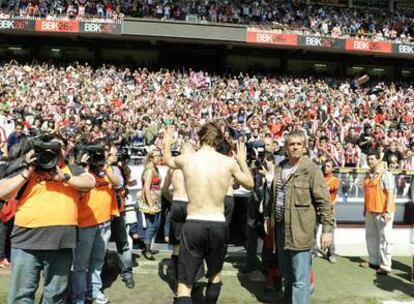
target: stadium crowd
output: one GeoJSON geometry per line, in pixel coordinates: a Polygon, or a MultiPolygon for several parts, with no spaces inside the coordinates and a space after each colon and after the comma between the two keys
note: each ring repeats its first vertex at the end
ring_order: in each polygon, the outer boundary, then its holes
{"type": "Polygon", "coordinates": [[[191,15],[202,22],[217,22],[222,23],[245,24],[300,34],[319,35],[336,37],[357,37],[361,39],[385,40],[399,42],[412,42],[414,29],[413,18],[413,12],[409,10],[390,13],[384,10],[361,8],[347,8],[327,6],[310,5],[303,2],[286,4],[278,0],[256,1],[200,1],[166,0],[162,1],[152,0],[133,0],[119,1],[87,0],[67,1],[61,0],[47,1],[43,0],[37,1],[18,0],[14,1],[0,1],[2,10],[0,18],[7,18],[11,16],[24,17],[38,17],[51,19],[60,18],[76,19],[93,18],[104,19],[108,22],[119,20],[125,16],[136,17],[156,18],[166,20],[186,20],[187,16],[191,15]]]}
{"type": "MultiPolygon", "coordinates": [[[[149,260],[155,260],[152,242],[158,230],[163,228],[165,241],[176,246],[180,241],[170,242],[175,230],[191,216],[183,204],[184,218],[179,222],[175,216],[179,197],[186,204],[193,201],[179,191],[187,181],[169,171],[171,181],[163,185],[159,168],[162,158],[167,166],[184,157],[193,156],[193,147],[217,156],[220,150],[220,160],[237,165],[228,156],[232,150],[248,178],[245,188],[252,191],[246,223],[255,222],[261,203],[265,208],[262,236],[267,233],[264,252],[270,256],[263,263],[267,277],[266,288],[281,286],[281,275],[276,275],[279,266],[284,279],[285,297],[292,297],[284,261],[276,267],[269,218],[285,213],[277,201],[274,210],[270,207],[277,195],[271,196],[270,187],[275,176],[278,192],[283,191],[285,177],[283,166],[296,154],[298,163],[305,151],[311,157],[300,162],[319,175],[319,184],[313,192],[325,206],[326,218],[319,214],[319,222],[331,229],[322,233],[321,249],[330,248],[326,256],[330,263],[336,263],[334,249],[331,244],[335,197],[340,186],[338,178],[332,176],[332,167],[359,167],[403,169],[414,169],[414,89],[409,83],[377,82],[364,75],[354,79],[338,79],[309,76],[300,77],[256,74],[220,75],[188,69],[151,71],[145,68],[135,69],[105,65],[95,68],[87,64],[55,65],[43,63],[22,64],[13,61],[0,65],[0,156],[2,161],[1,178],[0,268],[9,268],[10,245],[12,269],[8,303],[17,303],[17,299],[34,298],[41,271],[45,273],[44,302],[56,297],[66,299],[72,269],[71,303],[81,303],[93,299],[95,303],[105,304],[110,302],[103,292],[101,275],[111,234],[115,241],[120,263],[120,275],[127,288],[135,288],[132,267],[132,248],[128,241],[128,232],[134,240],[144,239],[143,256],[149,260]],[[125,152],[138,152],[145,157],[141,179],[142,191],[137,199],[139,212],[125,204],[129,187],[137,184],[126,161],[130,155],[125,152]],[[17,167],[23,170],[13,176],[5,174],[17,167]],[[213,127],[217,137],[203,131],[213,127]],[[51,279],[57,272],[62,273],[58,282],[51,279]],[[172,199],[170,209],[161,198],[172,199]],[[125,212],[133,213],[134,221],[129,220],[125,212]],[[322,166],[324,175],[311,160],[322,166]],[[207,139],[218,146],[206,146],[207,139]],[[291,147],[295,139],[301,148],[291,147]],[[174,152],[183,153],[175,161],[174,152]],[[37,137],[28,144],[27,137],[37,137]],[[44,204],[53,197],[54,204],[44,204]]],[[[191,303],[191,298],[183,295],[182,271],[186,255],[181,253],[172,257],[175,278],[178,287],[173,289],[177,303],[191,303]]],[[[252,272],[257,249],[258,227],[250,227],[246,234],[246,273],[252,272]]],[[[233,186],[230,182],[220,190],[233,204],[223,208],[223,230],[226,235],[234,205],[233,186]],[[224,215],[230,210],[230,219],[226,225],[224,215]]],[[[366,267],[376,267],[377,274],[386,275],[391,271],[391,256],[389,250],[386,261],[375,261],[371,256],[378,248],[370,246],[370,260],[366,267]]],[[[304,259],[310,260],[319,250],[314,244],[315,234],[313,225],[306,229],[309,240],[304,259]]],[[[301,278],[304,283],[303,296],[309,300],[313,274],[309,264],[301,278]]],[[[217,301],[222,283],[210,278],[205,295],[217,301]]],[[[380,214],[391,231],[395,205],[385,205],[380,214]]],[[[302,174],[302,179],[297,179],[294,166],[290,174],[292,191],[310,191],[311,187],[294,189],[295,182],[305,186],[303,180],[313,174],[302,174]]],[[[368,174],[364,181],[364,193],[378,193],[382,172],[372,185],[368,174]]],[[[373,243],[380,234],[372,228],[367,242],[373,243]]],[[[278,259],[282,261],[284,245],[277,240],[278,259]]],[[[388,172],[389,186],[387,193],[394,191],[393,175],[388,172]]],[[[213,162],[195,160],[210,172],[213,162]]],[[[371,200],[367,206],[372,208],[384,202],[371,200]]],[[[227,241],[223,236],[221,250],[227,251],[227,241]]],[[[314,209],[306,208],[311,216],[315,216],[314,209]]],[[[377,212],[367,208],[363,215],[377,212]]],[[[220,162],[214,162],[215,166],[227,168],[220,162]]],[[[281,233],[283,220],[275,232],[281,233]]],[[[303,216],[303,209],[298,208],[298,216],[303,216]]],[[[385,240],[380,248],[389,248],[385,240]]],[[[295,227],[304,227],[299,220],[295,227]]],[[[184,232],[174,236],[184,238],[184,232]]],[[[364,197],[375,198],[373,194],[364,197]]]]}
{"type": "Polygon", "coordinates": [[[252,147],[260,148],[268,144],[274,145],[279,154],[283,155],[284,134],[294,129],[303,129],[308,137],[309,154],[318,164],[328,159],[334,160],[336,167],[353,167],[366,166],[366,153],[372,148],[379,149],[388,165],[393,164],[393,168],[414,169],[414,126],[413,121],[414,101],[414,88],[408,83],[378,82],[370,81],[361,86],[355,81],[343,79],[254,75],[246,74],[220,76],[201,71],[185,70],[176,71],[164,69],[153,71],[142,68],[135,70],[106,65],[96,68],[76,63],[66,66],[57,66],[45,64],[23,65],[13,61],[0,66],[0,81],[1,87],[0,146],[4,158],[8,150],[24,135],[36,135],[42,130],[62,134],[69,142],[68,149],[73,148],[77,139],[85,135],[90,141],[102,138],[110,139],[118,146],[141,148],[155,146],[162,150],[165,126],[176,124],[176,138],[175,149],[179,149],[182,143],[189,141],[197,145],[198,139],[196,133],[199,127],[209,120],[220,120],[227,140],[234,144],[242,140],[252,147]]]}

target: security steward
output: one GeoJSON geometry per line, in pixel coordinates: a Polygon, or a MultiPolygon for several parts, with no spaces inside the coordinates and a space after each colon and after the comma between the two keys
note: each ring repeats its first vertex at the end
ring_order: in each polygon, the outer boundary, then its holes
{"type": "Polygon", "coordinates": [[[17,196],[18,202],[15,218],[15,224],[11,235],[12,251],[11,255],[12,271],[7,303],[11,304],[22,303],[33,303],[39,283],[41,273],[43,273],[44,284],[43,293],[43,303],[66,303],[69,274],[71,268],[73,255],[72,251],[76,245],[76,227],[78,223],[78,206],[80,199],[80,192],[87,192],[95,186],[95,178],[80,167],[65,164],[64,142],[56,138],[49,141],[58,144],[56,159],[50,168],[40,170],[35,164],[39,155],[35,155],[33,150],[29,151],[25,157],[27,167],[17,175],[0,180],[0,198],[6,200],[17,196]]]}
{"type": "Polygon", "coordinates": [[[104,304],[109,302],[102,290],[102,284],[101,273],[103,268],[107,246],[111,235],[111,218],[119,215],[115,189],[119,188],[122,184],[122,178],[115,174],[112,168],[109,164],[109,156],[110,148],[99,142],[90,147],[81,155],[81,163],[85,165],[85,169],[93,175],[96,180],[96,186],[81,198],[78,210],[79,240],[74,255],[74,260],[72,288],[73,303],[85,303],[86,300],[92,300],[96,303],[104,304]]]}

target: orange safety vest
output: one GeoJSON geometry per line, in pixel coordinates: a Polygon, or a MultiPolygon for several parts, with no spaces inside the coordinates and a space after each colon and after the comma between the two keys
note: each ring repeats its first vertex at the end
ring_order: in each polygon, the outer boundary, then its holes
{"type": "MultiPolygon", "coordinates": [[[[365,208],[367,212],[380,213],[384,213],[386,210],[386,194],[385,190],[381,187],[381,179],[384,173],[379,174],[372,180],[368,173],[364,181],[364,188],[365,208]]],[[[395,202],[392,195],[391,205],[390,208],[390,212],[395,212],[395,202]]]]}
{"type": "Polygon", "coordinates": [[[96,181],[96,186],[82,197],[78,209],[79,210],[78,223],[79,227],[88,227],[103,223],[107,221],[111,220],[112,216],[119,216],[119,212],[116,199],[116,193],[111,184],[107,176],[102,177],[95,177],[96,181]]]}
{"type": "MultiPolygon", "coordinates": [[[[78,224],[78,214],[77,205],[80,199],[80,195],[79,191],[69,185],[59,182],[45,180],[43,173],[34,172],[30,178],[24,191],[18,203],[15,218],[15,224],[20,227],[33,228],[55,226],[69,226],[78,224]]],[[[68,166],[62,168],[62,172],[70,174],[70,170],[68,166]]]]}
{"type": "Polygon", "coordinates": [[[335,176],[330,175],[330,176],[324,178],[329,190],[331,201],[331,203],[335,204],[338,188],[339,190],[339,183],[340,185],[339,179],[335,176]],[[330,190],[333,188],[335,190],[330,190]]]}

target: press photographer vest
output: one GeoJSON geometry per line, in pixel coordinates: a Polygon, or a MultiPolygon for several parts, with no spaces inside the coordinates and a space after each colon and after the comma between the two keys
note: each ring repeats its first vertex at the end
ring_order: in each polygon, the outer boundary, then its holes
{"type": "MultiPolygon", "coordinates": [[[[24,191],[18,202],[15,218],[15,225],[26,228],[33,228],[53,226],[76,226],[78,223],[78,212],[77,205],[80,199],[79,191],[68,185],[61,182],[49,181],[45,180],[42,173],[34,172],[30,178],[24,191]]],[[[66,164],[61,170],[65,173],[69,174],[72,173],[66,164]]]]}
{"type": "MultiPolygon", "coordinates": [[[[379,174],[372,180],[369,175],[366,176],[364,182],[364,189],[365,207],[367,212],[381,213],[385,212],[386,202],[386,194],[384,190],[381,185],[381,179],[384,174],[379,174]]],[[[395,202],[391,193],[392,199],[390,209],[391,213],[395,211],[395,202]]]]}
{"type": "Polygon", "coordinates": [[[88,227],[103,223],[110,220],[112,216],[119,216],[119,212],[116,199],[116,193],[111,184],[109,179],[106,175],[103,177],[95,177],[96,181],[96,186],[82,197],[78,209],[78,223],[79,227],[88,227]]]}

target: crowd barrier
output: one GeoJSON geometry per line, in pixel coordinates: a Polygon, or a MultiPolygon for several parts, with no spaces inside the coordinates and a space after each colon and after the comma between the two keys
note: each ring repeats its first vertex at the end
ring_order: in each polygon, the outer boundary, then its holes
{"type": "MultiPolygon", "coordinates": [[[[340,190],[339,188],[336,204],[336,216],[338,224],[360,224],[364,223],[363,210],[364,203],[363,188],[363,181],[366,175],[367,169],[363,168],[340,168],[336,170],[335,174],[340,180],[340,190]]],[[[398,224],[414,224],[414,170],[393,170],[396,185],[395,194],[396,209],[394,222],[398,224]]],[[[131,165],[132,177],[137,180],[137,184],[130,188],[130,194],[128,201],[132,204],[137,201],[140,192],[142,188],[141,173],[142,175],[143,165],[131,165]]],[[[250,199],[250,192],[242,188],[235,191],[236,208],[235,213],[242,213],[238,215],[242,217],[246,214],[246,207],[250,199]]],[[[165,166],[160,166],[160,172],[161,176],[165,176],[167,169],[165,166]]],[[[241,227],[239,224],[235,227],[241,227]]]]}

